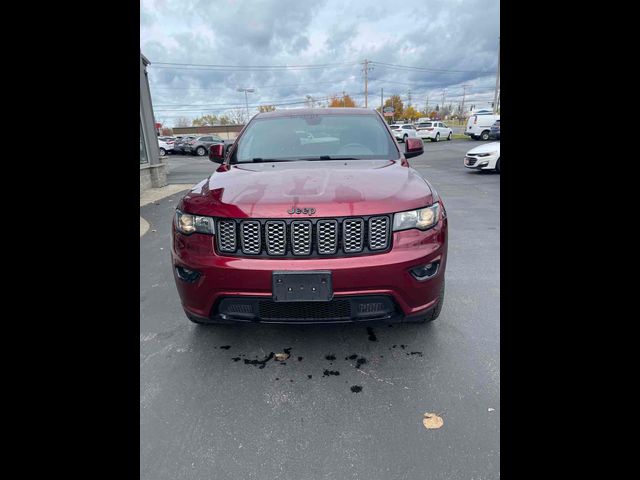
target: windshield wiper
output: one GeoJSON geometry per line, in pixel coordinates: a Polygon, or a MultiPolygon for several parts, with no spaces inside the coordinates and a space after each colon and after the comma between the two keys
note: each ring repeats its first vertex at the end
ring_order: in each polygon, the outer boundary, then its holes
{"type": "Polygon", "coordinates": [[[282,162],[295,161],[295,159],[290,159],[292,160],[286,159],[277,159],[267,158],[263,158],[257,157],[259,158],[254,158],[251,160],[253,163],[272,162],[282,162]]]}
{"type": "Polygon", "coordinates": [[[353,157],[338,157],[326,155],[324,155],[319,157],[313,158],[308,158],[304,160],[308,160],[313,161],[322,160],[357,160],[357,158],[353,157]]]}

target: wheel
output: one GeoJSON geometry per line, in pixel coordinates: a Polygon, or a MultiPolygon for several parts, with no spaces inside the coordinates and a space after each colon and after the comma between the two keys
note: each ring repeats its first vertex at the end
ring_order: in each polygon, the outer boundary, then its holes
{"type": "Polygon", "coordinates": [[[489,131],[483,131],[480,137],[483,141],[489,140],[489,131]]]}
{"type": "Polygon", "coordinates": [[[500,158],[498,158],[495,168],[496,172],[499,173],[500,173],[500,158]]]}
{"type": "Polygon", "coordinates": [[[196,155],[200,156],[204,156],[206,153],[206,149],[204,147],[200,146],[196,149],[196,155]]]}
{"type": "Polygon", "coordinates": [[[448,135],[447,140],[450,141],[451,141],[452,137],[452,133],[451,131],[448,135]]]}
{"type": "Polygon", "coordinates": [[[439,142],[440,135],[438,134],[440,133],[437,133],[435,138],[434,140],[435,142],[439,142]]]}
{"type": "Polygon", "coordinates": [[[408,323],[420,323],[422,324],[432,322],[438,318],[442,309],[443,304],[445,296],[445,283],[443,278],[443,281],[439,296],[435,306],[422,318],[412,319],[405,322],[408,323]]]}
{"type": "Polygon", "coordinates": [[[160,155],[161,157],[166,155],[166,150],[164,148],[160,147],[159,150],[160,151],[160,155]]]}
{"type": "Polygon", "coordinates": [[[406,143],[408,136],[406,133],[403,137],[403,143],[406,143]]]}

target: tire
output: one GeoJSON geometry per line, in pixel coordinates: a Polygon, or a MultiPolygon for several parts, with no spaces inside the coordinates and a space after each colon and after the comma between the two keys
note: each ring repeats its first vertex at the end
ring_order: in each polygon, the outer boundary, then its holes
{"type": "Polygon", "coordinates": [[[447,138],[447,141],[451,141],[452,139],[452,132],[450,132],[447,138]]]}
{"type": "Polygon", "coordinates": [[[423,324],[432,322],[438,318],[442,309],[445,296],[445,283],[443,278],[443,282],[438,299],[435,306],[423,317],[419,318],[415,318],[410,320],[406,320],[405,323],[416,323],[423,324]]]}
{"type": "Polygon", "coordinates": [[[500,173],[501,169],[500,171],[500,158],[498,158],[495,168],[495,171],[498,173],[500,173]]]}
{"type": "Polygon", "coordinates": [[[196,151],[195,152],[197,156],[203,156],[206,154],[206,150],[204,147],[200,146],[196,149],[196,151]]]}
{"type": "Polygon", "coordinates": [[[166,155],[166,150],[164,148],[160,147],[159,149],[160,153],[161,158],[162,157],[166,155]]]}
{"type": "Polygon", "coordinates": [[[489,140],[489,131],[483,131],[481,134],[480,138],[484,141],[489,140]]]}
{"type": "Polygon", "coordinates": [[[403,137],[403,143],[406,143],[408,136],[406,133],[403,137]]]}
{"type": "Polygon", "coordinates": [[[440,137],[439,132],[436,135],[436,136],[434,140],[435,142],[439,142],[440,137]]]}

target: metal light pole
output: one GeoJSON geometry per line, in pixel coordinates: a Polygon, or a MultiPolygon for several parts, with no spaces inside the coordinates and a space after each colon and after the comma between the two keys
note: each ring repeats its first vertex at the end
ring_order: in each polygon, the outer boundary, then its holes
{"type": "Polygon", "coordinates": [[[500,44],[499,42],[498,49],[498,60],[497,65],[496,84],[494,93],[493,112],[495,115],[497,111],[497,104],[498,94],[500,86],[500,44]]]}
{"type": "Polygon", "coordinates": [[[247,122],[249,119],[249,115],[250,117],[248,103],[248,98],[247,93],[254,93],[256,89],[252,88],[238,88],[237,91],[240,92],[244,92],[245,94],[245,99],[247,115],[247,122]]]}

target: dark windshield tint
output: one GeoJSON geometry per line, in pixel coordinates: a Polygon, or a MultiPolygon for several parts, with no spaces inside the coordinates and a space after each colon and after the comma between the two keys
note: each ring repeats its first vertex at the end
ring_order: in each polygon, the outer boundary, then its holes
{"type": "Polygon", "coordinates": [[[274,117],[258,118],[252,121],[239,141],[234,162],[250,162],[254,159],[304,160],[322,157],[364,159],[399,159],[398,150],[380,119],[373,115],[323,115],[312,114],[287,117],[274,117]]]}

